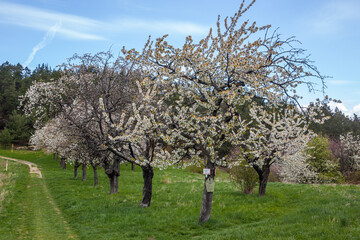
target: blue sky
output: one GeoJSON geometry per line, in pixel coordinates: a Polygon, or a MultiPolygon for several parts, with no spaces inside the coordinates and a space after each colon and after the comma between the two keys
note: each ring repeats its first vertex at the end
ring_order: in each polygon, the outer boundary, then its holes
{"type": "MultiPolygon", "coordinates": [[[[170,34],[169,42],[177,46],[183,43],[186,36],[191,35],[196,39],[200,39],[205,36],[210,27],[214,27],[219,14],[223,17],[233,15],[240,5],[241,0],[184,0],[180,1],[158,0],[147,1],[143,0],[20,0],[4,1],[0,0],[0,63],[7,61],[13,64],[19,63],[33,69],[39,64],[46,63],[53,67],[62,63],[74,54],[94,53],[111,49],[114,53],[120,52],[121,47],[141,49],[150,34],[154,39],[165,34],[170,34]]],[[[331,97],[343,101],[337,105],[345,114],[360,113],[360,79],[359,75],[360,63],[360,0],[258,0],[243,19],[255,21],[260,25],[270,24],[282,34],[284,38],[294,36],[302,42],[302,48],[306,49],[322,74],[333,77],[328,79],[326,93],[331,97]]],[[[305,97],[303,104],[318,97],[322,98],[322,94],[312,95],[302,92],[305,97]]]]}

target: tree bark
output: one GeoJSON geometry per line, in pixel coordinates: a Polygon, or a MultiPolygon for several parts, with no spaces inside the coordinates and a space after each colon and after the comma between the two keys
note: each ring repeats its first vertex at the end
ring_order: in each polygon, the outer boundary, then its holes
{"type": "Polygon", "coordinates": [[[77,179],[78,177],[78,166],[74,165],[74,178],[77,179]]]}
{"type": "Polygon", "coordinates": [[[204,181],[204,188],[203,192],[201,209],[200,213],[199,222],[206,222],[210,219],[212,204],[213,192],[207,192],[206,185],[204,181]]]}
{"type": "Polygon", "coordinates": [[[205,177],[203,194],[202,199],[201,212],[200,210],[199,222],[206,222],[210,219],[211,211],[212,206],[213,192],[208,192],[207,188],[206,187],[206,180],[208,179],[215,180],[215,164],[213,163],[209,160],[207,160],[206,168],[209,168],[211,172],[211,174],[205,177]]]}
{"type": "Polygon", "coordinates": [[[259,175],[259,196],[264,196],[266,192],[266,189],[270,172],[270,166],[264,166],[261,175],[259,175]]]}
{"type": "Polygon", "coordinates": [[[61,168],[65,170],[66,168],[66,158],[62,157],[60,161],[60,167],[63,167],[61,168]]]}
{"type": "Polygon", "coordinates": [[[86,174],[87,164],[86,163],[82,163],[82,181],[86,181],[86,174]]]}
{"type": "Polygon", "coordinates": [[[264,160],[264,164],[261,169],[257,164],[255,164],[254,162],[253,167],[259,176],[259,196],[264,196],[266,192],[266,189],[267,183],[269,179],[271,162],[271,158],[267,158],[264,160]]]}
{"type": "Polygon", "coordinates": [[[110,181],[110,194],[114,194],[118,193],[118,176],[117,176],[114,174],[113,174],[109,177],[110,181]]]}
{"type": "Polygon", "coordinates": [[[143,196],[142,201],[140,205],[142,207],[149,207],[151,203],[152,193],[152,181],[154,174],[153,169],[151,166],[147,165],[148,166],[142,167],[142,168],[144,184],[143,187],[143,196]]]}
{"type": "Polygon", "coordinates": [[[106,168],[105,172],[107,175],[109,179],[110,183],[110,194],[113,194],[118,193],[118,178],[120,175],[120,160],[119,158],[115,158],[113,164],[108,164],[105,166],[106,168]]]}
{"type": "Polygon", "coordinates": [[[94,176],[94,186],[98,186],[98,178],[97,169],[97,165],[96,164],[92,164],[94,176]]]}
{"type": "Polygon", "coordinates": [[[74,178],[77,179],[78,177],[78,168],[79,168],[81,164],[76,160],[74,166],[74,178]]]}

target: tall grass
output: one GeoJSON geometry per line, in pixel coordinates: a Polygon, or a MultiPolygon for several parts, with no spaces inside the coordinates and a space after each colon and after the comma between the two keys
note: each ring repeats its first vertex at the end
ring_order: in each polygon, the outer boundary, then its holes
{"type": "MultiPolygon", "coordinates": [[[[71,166],[66,170],[61,170],[59,164],[50,157],[38,152],[15,151],[13,154],[8,151],[0,151],[0,155],[19,158],[37,163],[41,169],[44,177],[43,181],[61,212],[75,234],[81,239],[236,239],[359,239],[360,233],[360,186],[324,185],[309,185],[274,183],[269,183],[266,196],[258,197],[256,193],[249,195],[241,194],[229,180],[226,172],[219,172],[216,179],[212,213],[210,221],[204,224],[198,223],[203,185],[203,175],[177,169],[170,169],[163,171],[156,170],[153,182],[153,196],[151,208],[142,208],[138,206],[141,200],[142,190],[142,176],[141,169],[137,168],[131,172],[131,166],[122,165],[119,180],[119,193],[115,195],[109,195],[109,181],[101,169],[99,173],[99,187],[93,187],[93,177],[90,170],[86,182],[73,178],[73,172],[71,166]]],[[[16,190],[22,188],[20,184],[15,186],[14,196],[22,194],[16,190]]],[[[7,220],[2,218],[0,224],[7,220]]]]}

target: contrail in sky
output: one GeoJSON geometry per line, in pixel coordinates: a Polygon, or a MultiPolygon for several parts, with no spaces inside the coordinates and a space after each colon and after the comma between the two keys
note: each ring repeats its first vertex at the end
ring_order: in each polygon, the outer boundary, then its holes
{"type": "Polygon", "coordinates": [[[40,42],[35,46],[33,48],[31,53],[26,60],[23,65],[24,68],[28,66],[32,61],[38,51],[43,48],[51,42],[54,37],[56,33],[60,28],[62,24],[61,25],[61,21],[59,21],[49,29],[43,38],[41,42],[40,42]]]}

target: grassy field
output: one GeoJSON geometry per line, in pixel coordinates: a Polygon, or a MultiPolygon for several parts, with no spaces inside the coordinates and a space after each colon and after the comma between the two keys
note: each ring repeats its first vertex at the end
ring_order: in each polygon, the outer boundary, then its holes
{"type": "Polygon", "coordinates": [[[211,220],[203,225],[198,223],[204,176],[184,170],[171,169],[164,171],[155,171],[152,204],[150,208],[138,208],[141,199],[142,187],[142,174],[139,168],[131,172],[131,166],[122,165],[119,180],[119,194],[109,195],[109,182],[103,170],[99,170],[99,187],[93,187],[92,170],[88,169],[87,182],[80,179],[73,179],[73,168],[69,165],[67,170],[61,170],[57,161],[39,152],[14,151],[0,150],[0,155],[21,159],[36,163],[43,173],[43,180],[29,175],[27,166],[14,163],[9,164],[9,171],[5,172],[5,160],[0,160],[1,192],[6,191],[4,199],[0,204],[0,239],[163,239],[360,239],[360,186],[324,185],[306,185],[275,183],[269,183],[266,196],[246,195],[239,192],[229,180],[226,173],[219,173],[216,182],[211,220]]]}

